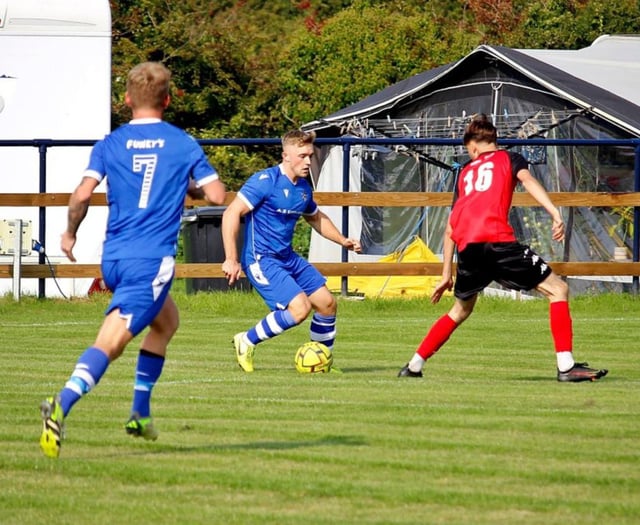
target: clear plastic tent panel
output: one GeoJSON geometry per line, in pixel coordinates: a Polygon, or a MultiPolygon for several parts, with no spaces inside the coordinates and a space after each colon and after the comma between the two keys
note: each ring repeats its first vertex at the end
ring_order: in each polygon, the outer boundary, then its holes
{"type": "MultiPolygon", "coordinates": [[[[561,210],[567,226],[566,242],[560,243],[551,240],[551,220],[542,207],[513,207],[509,218],[519,240],[529,245],[548,261],[612,261],[615,247],[625,247],[632,253],[631,224],[633,215],[630,208],[566,207],[561,210]]],[[[516,148],[530,163],[530,170],[549,192],[613,192],[634,191],[634,148],[605,146],[533,146],[516,148]]],[[[453,192],[455,174],[453,163],[463,164],[469,159],[461,146],[413,146],[393,148],[371,147],[362,149],[361,191],[401,191],[453,192]]],[[[414,234],[418,234],[435,254],[442,253],[442,240],[449,212],[449,207],[404,208],[398,207],[362,207],[362,241],[365,253],[386,254],[401,248],[414,234]]],[[[505,96],[502,100],[503,111],[494,117],[500,135],[515,138],[537,137],[583,139],[627,138],[613,133],[594,119],[574,110],[563,108],[541,110],[539,104],[518,98],[505,96]]],[[[419,106],[420,113],[402,115],[403,118],[367,119],[352,127],[365,132],[361,136],[459,138],[471,115],[483,109],[476,96],[471,107],[465,108],[466,99],[419,106]]],[[[571,281],[572,291],[618,290],[627,286],[621,278],[603,279],[571,281]]],[[[525,191],[519,186],[516,191],[525,191]]]]}
{"type": "MultiPolygon", "coordinates": [[[[361,239],[364,253],[375,255],[384,255],[400,249],[416,235],[420,236],[427,245],[437,253],[441,251],[443,234],[449,212],[447,207],[362,207],[362,230],[361,239]]],[[[430,170],[422,160],[413,155],[383,148],[365,150],[361,170],[361,190],[377,192],[446,192],[452,190],[454,171],[443,169],[430,170]]]]}

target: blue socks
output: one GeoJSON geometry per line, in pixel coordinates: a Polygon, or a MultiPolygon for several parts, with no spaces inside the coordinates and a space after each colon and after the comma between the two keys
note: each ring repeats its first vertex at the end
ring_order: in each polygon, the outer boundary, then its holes
{"type": "Polygon", "coordinates": [[[83,396],[90,392],[98,383],[106,371],[109,365],[109,358],[105,353],[94,347],[89,347],[85,351],[79,358],[76,364],[75,369],[62,390],[59,394],[60,400],[60,405],[65,416],[67,415],[75,403],[83,396]]]}
{"type": "Polygon", "coordinates": [[[164,357],[145,350],[141,349],[138,356],[136,371],[132,409],[132,413],[137,413],[141,418],[150,417],[150,400],[153,387],[161,375],[165,359],[164,357]]]}
{"type": "Polygon", "coordinates": [[[270,313],[263,319],[247,332],[246,336],[250,343],[255,345],[261,342],[279,335],[286,330],[297,325],[291,314],[288,310],[277,310],[270,313]]]}
{"type": "MultiPolygon", "coordinates": [[[[59,394],[60,404],[64,415],[67,416],[71,409],[83,396],[87,394],[97,385],[109,366],[109,359],[105,353],[94,347],[90,347],[80,356],[72,374],[59,394]]],[[[151,392],[162,372],[165,358],[141,349],[138,358],[134,388],[132,412],[137,412],[141,418],[150,417],[150,402],[151,392]]]]}
{"type": "Polygon", "coordinates": [[[310,339],[313,341],[320,342],[332,350],[336,337],[336,316],[324,316],[314,313],[311,321],[310,330],[310,339]]]}
{"type": "MultiPolygon", "coordinates": [[[[288,310],[276,310],[269,314],[246,333],[246,338],[251,344],[255,345],[261,342],[279,335],[286,330],[296,325],[295,321],[288,310]]],[[[322,343],[332,350],[336,336],[336,316],[324,316],[314,313],[311,321],[310,330],[310,340],[322,343]]]]}

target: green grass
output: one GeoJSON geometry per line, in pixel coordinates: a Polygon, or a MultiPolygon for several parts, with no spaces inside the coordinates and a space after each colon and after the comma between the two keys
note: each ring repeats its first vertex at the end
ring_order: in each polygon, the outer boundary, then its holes
{"type": "Polygon", "coordinates": [[[0,523],[213,524],[611,524],[640,524],[640,370],[638,366],[638,331],[640,299],[627,295],[579,296],[572,303],[577,358],[611,370],[609,376],[595,384],[561,384],[557,382],[545,300],[518,302],[481,297],[474,314],[427,365],[424,380],[396,378],[397,371],[410,357],[431,323],[451,306],[450,298],[435,307],[424,300],[340,300],[336,363],[345,373],[311,376],[296,374],[292,362],[296,347],[307,339],[308,322],[257,348],[256,373],[244,375],[237,367],[229,341],[234,333],[252,325],[267,312],[253,293],[216,293],[188,296],[178,291],[176,299],[181,310],[181,327],[174,340],[161,380],[155,388],[153,406],[160,439],[152,444],[127,437],[122,427],[129,414],[137,341],[113,364],[97,388],[77,405],[67,420],[67,435],[59,460],[46,459],[39,450],[39,401],[62,387],[81,351],[92,342],[101,320],[106,298],[65,301],[0,298],[2,340],[0,354],[0,523]]]}

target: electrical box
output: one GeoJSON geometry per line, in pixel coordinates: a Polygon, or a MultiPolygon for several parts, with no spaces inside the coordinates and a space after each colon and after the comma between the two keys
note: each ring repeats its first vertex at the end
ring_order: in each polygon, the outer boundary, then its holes
{"type": "Polygon", "coordinates": [[[8,220],[0,220],[0,255],[14,255],[15,251],[16,238],[19,232],[17,223],[21,223],[22,234],[21,245],[21,255],[29,255],[32,251],[32,225],[31,221],[8,220]]]}

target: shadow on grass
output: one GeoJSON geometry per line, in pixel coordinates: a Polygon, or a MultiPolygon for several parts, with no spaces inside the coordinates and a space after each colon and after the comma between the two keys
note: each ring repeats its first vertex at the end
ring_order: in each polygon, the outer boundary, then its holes
{"type": "MultiPolygon", "coordinates": [[[[363,373],[384,372],[390,369],[387,367],[339,367],[340,371],[345,374],[354,373],[363,373]]],[[[398,370],[401,368],[399,366],[398,370]]],[[[397,375],[397,370],[396,373],[397,375]]]]}
{"type": "MultiPolygon", "coordinates": [[[[149,445],[155,447],[137,451],[132,451],[130,455],[149,454],[182,453],[203,452],[207,451],[212,452],[217,452],[239,450],[289,450],[314,447],[339,446],[363,446],[369,443],[363,438],[359,436],[333,435],[328,435],[316,439],[295,441],[260,441],[244,443],[217,445],[216,444],[195,446],[149,445]]],[[[118,456],[127,455],[119,452],[118,456]]]]}
{"type": "Polygon", "coordinates": [[[593,381],[567,382],[561,382],[557,380],[556,376],[552,375],[548,375],[544,376],[515,376],[514,379],[518,381],[535,382],[549,382],[554,383],[560,385],[587,385],[613,381],[616,381],[620,378],[616,377],[612,378],[607,375],[606,377],[593,381]]]}
{"type": "Polygon", "coordinates": [[[218,450],[229,450],[246,449],[251,450],[255,449],[276,450],[285,450],[309,447],[336,446],[362,446],[368,444],[362,437],[352,436],[328,435],[313,440],[295,441],[264,441],[215,446],[211,447],[218,450]]]}

